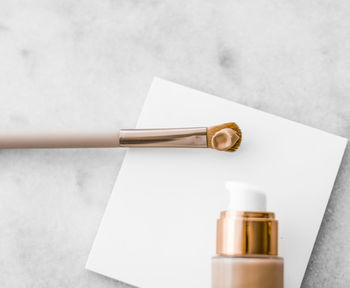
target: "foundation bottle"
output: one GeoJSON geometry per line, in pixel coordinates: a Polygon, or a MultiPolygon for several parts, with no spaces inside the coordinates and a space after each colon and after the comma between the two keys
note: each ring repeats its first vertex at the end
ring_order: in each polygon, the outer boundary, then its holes
{"type": "Polygon", "coordinates": [[[278,223],[275,218],[275,214],[271,212],[266,212],[266,197],[264,193],[255,187],[246,184],[234,182],[227,182],[226,187],[230,192],[230,198],[228,210],[221,212],[220,217],[217,222],[217,235],[216,256],[212,258],[212,288],[283,288],[283,258],[278,257],[278,223]]]}

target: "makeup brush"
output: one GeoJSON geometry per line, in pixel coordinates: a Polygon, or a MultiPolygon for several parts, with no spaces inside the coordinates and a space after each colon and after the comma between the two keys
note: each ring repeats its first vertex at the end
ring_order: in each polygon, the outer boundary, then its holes
{"type": "Polygon", "coordinates": [[[211,148],[216,150],[233,152],[240,146],[242,136],[241,131],[237,124],[232,122],[210,127],[186,128],[139,129],[123,129],[119,131],[82,133],[77,132],[65,133],[6,133],[0,134],[0,149],[9,148],[81,148],[104,147],[170,147],[197,148],[211,148]]]}

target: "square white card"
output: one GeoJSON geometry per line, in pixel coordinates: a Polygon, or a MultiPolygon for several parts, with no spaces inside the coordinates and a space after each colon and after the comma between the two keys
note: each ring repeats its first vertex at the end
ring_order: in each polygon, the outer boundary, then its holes
{"type": "Polygon", "coordinates": [[[216,221],[221,210],[225,210],[228,196],[223,184],[227,180],[239,180],[259,186],[266,191],[269,211],[275,212],[279,223],[279,254],[285,258],[285,288],[294,288],[300,286],[343,155],[347,139],[337,136],[220,98],[157,78],[153,82],[138,122],[137,128],[205,127],[235,121],[241,128],[243,135],[241,147],[234,153],[216,151],[209,149],[130,149],[125,157],[87,263],[85,268],[142,288],[209,288],[211,276],[211,257],[215,255],[216,221]]]}

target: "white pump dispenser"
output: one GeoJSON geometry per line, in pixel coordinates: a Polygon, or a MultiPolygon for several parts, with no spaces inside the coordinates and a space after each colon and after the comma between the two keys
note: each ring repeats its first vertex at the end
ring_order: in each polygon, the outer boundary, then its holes
{"type": "Polygon", "coordinates": [[[230,193],[230,198],[229,203],[228,210],[234,211],[238,211],[265,212],[266,210],[266,196],[262,190],[255,186],[246,183],[231,181],[226,181],[226,187],[230,193]]]}

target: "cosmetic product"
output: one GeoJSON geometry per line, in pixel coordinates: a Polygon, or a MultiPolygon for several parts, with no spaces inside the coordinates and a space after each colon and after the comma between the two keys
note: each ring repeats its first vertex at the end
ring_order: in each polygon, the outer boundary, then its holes
{"type": "Polygon", "coordinates": [[[278,223],[273,212],[266,212],[266,196],[262,191],[255,187],[247,184],[234,182],[227,182],[226,186],[230,193],[230,197],[229,206],[227,211],[222,211],[220,217],[217,222],[217,237],[216,256],[212,258],[212,288],[283,288],[283,258],[278,257],[278,223]]]}
{"type": "Polygon", "coordinates": [[[11,133],[0,133],[0,149],[9,148],[79,148],[102,147],[168,147],[197,148],[210,148],[222,151],[234,152],[239,147],[242,137],[241,131],[237,124],[232,122],[210,127],[158,129],[123,129],[119,131],[109,132],[104,132],[82,133],[77,132],[71,133],[11,133]]]}

